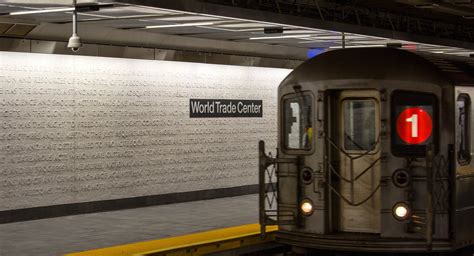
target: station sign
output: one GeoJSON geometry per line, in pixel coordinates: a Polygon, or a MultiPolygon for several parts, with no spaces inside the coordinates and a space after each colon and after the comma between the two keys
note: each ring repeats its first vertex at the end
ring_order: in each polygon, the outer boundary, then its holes
{"type": "Polygon", "coordinates": [[[401,144],[416,145],[425,145],[431,142],[432,138],[433,128],[433,119],[432,117],[433,111],[431,106],[405,106],[405,107],[397,109],[396,130],[399,139],[404,143],[401,144]]]}
{"type": "Polygon", "coordinates": [[[190,118],[203,118],[242,117],[263,117],[263,100],[248,100],[226,99],[190,99],[189,108],[190,114],[190,118]]]}

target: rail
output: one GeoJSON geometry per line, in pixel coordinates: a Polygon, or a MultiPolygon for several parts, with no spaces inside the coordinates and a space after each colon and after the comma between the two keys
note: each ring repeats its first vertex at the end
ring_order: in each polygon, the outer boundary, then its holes
{"type": "Polygon", "coordinates": [[[266,234],[266,227],[270,225],[288,225],[295,224],[297,216],[296,211],[278,209],[278,176],[280,175],[278,171],[278,165],[283,163],[299,165],[299,159],[297,158],[273,158],[270,153],[268,156],[265,152],[265,145],[264,141],[259,141],[259,220],[261,227],[261,234],[264,238],[266,234]]]}
{"type": "Polygon", "coordinates": [[[448,153],[447,157],[441,154],[435,156],[434,144],[428,144],[426,148],[425,164],[426,176],[423,180],[426,180],[426,189],[427,193],[426,200],[426,206],[424,214],[412,215],[408,227],[409,232],[414,232],[422,234],[426,241],[427,250],[430,251],[433,249],[433,234],[435,233],[436,219],[436,214],[441,213],[441,214],[450,212],[449,202],[451,194],[451,190],[449,176],[449,171],[453,163],[454,155],[453,157],[454,151],[451,144],[448,147],[448,153]]]}
{"type": "Polygon", "coordinates": [[[376,152],[371,152],[376,148],[380,141],[380,135],[378,138],[371,147],[364,152],[356,156],[352,156],[334,142],[327,136],[326,141],[328,148],[332,147],[337,150],[337,152],[341,153],[350,160],[350,178],[346,178],[339,173],[330,161],[328,163],[328,186],[333,193],[334,193],[346,203],[352,206],[359,206],[370,200],[381,187],[381,182],[371,191],[367,197],[355,203],[354,187],[354,183],[365,174],[370,170],[380,161],[381,161],[382,157],[378,157],[356,176],[354,174],[353,161],[365,156],[371,153],[379,153],[380,147],[376,152]],[[350,184],[351,188],[350,200],[339,192],[333,187],[331,182],[331,178],[334,173],[340,180],[350,184]]]}

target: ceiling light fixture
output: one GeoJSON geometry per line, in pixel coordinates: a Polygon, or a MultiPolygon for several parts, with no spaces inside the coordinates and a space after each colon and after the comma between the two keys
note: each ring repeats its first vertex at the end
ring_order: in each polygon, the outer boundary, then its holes
{"type": "Polygon", "coordinates": [[[49,13],[68,12],[73,11],[76,9],[74,8],[55,8],[53,9],[43,9],[27,11],[22,11],[14,12],[3,14],[4,15],[8,15],[12,16],[19,15],[28,15],[32,14],[49,13]]]}
{"type": "Polygon", "coordinates": [[[308,40],[306,41],[301,41],[297,43],[301,44],[305,44],[322,43],[330,43],[335,41],[333,40],[319,40],[312,38],[300,38],[303,40],[308,40]]]}
{"type": "MultiPolygon", "coordinates": [[[[382,45],[376,44],[378,45],[359,45],[345,46],[345,48],[362,48],[379,47],[386,47],[386,45],[382,45]]],[[[341,49],[344,47],[340,46],[331,46],[328,48],[333,49],[341,49]]]]}
{"type": "Polygon", "coordinates": [[[413,5],[416,7],[414,8],[426,9],[430,9],[439,7],[439,5],[434,3],[426,3],[422,4],[417,4],[413,5]]]}
{"type": "Polygon", "coordinates": [[[474,52],[470,51],[453,51],[449,52],[445,52],[445,54],[460,55],[473,55],[474,57],[474,52]]]}
{"type": "MultiPolygon", "coordinates": [[[[322,40],[339,40],[341,39],[341,35],[335,35],[327,36],[325,35],[321,36],[319,35],[315,38],[322,40]]],[[[365,38],[363,36],[359,36],[349,35],[346,34],[345,36],[346,40],[361,39],[365,38]]]]}
{"type": "Polygon", "coordinates": [[[185,23],[179,24],[161,25],[154,25],[146,26],[145,29],[163,28],[167,28],[182,27],[199,26],[213,25],[215,23],[213,22],[196,22],[192,23],[185,23]]]}
{"type": "Polygon", "coordinates": [[[85,4],[77,5],[74,7],[60,8],[38,9],[31,10],[25,11],[19,11],[8,13],[0,13],[0,16],[8,16],[29,15],[35,14],[52,13],[74,12],[73,11],[84,13],[82,12],[87,12],[98,11],[102,8],[105,8],[114,7],[114,4],[110,4],[106,3],[108,4],[85,4]]]}
{"type": "Polygon", "coordinates": [[[248,38],[251,40],[266,40],[277,39],[294,38],[298,38],[309,37],[312,35],[306,34],[304,35],[284,35],[280,36],[262,37],[256,37],[248,38]]]}

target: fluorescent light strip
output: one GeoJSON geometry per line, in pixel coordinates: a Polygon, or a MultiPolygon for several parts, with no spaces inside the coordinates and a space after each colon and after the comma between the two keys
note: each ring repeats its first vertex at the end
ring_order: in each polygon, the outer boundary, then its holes
{"type": "MultiPolygon", "coordinates": [[[[78,12],[78,16],[79,15],[94,17],[103,18],[112,19],[117,17],[106,15],[102,15],[96,14],[85,12],[78,12]]],[[[68,13],[70,13],[69,11],[68,13]]]]}
{"type": "MultiPolygon", "coordinates": [[[[386,47],[386,45],[354,45],[352,46],[345,46],[345,48],[362,48],[379,47],[386,47]]],[[[340,46],[331,46],[328,48],[333,49],[341,49],[344,47],[340,46]]]]}
{"type": "Polygon", "coordinates": [[[49,9],[45,9],[26,11],[24,11],[12,12],[8,14],[12,16],[19,15],[27,15],[32,14],[49,13],[66,12],[73,11],[76,9],[72,7],[70,8],[61,8],[49,9]]]}
{"type": "Polygon", "coordinates": [[[213,22],[196,22],[194,23],[187,23],[179,24],[161,25],[153,25],[144,27],[147,29],[162,28],[167,28],[182,27],[199,26],[212,25],[215,23],[213,22]]]}
{"type": "Polygon", "coordinates": [[[304,35],[286,35],[280,36],[262,37],[256,37],[248,38],[251,40],[266,40],[277,39],[294,38],[298,38],[309,37],[312,35],[306,34],[304,35]]]}
{"type": "Polygon", "coordinates": [[[308,40],[306,41],[301,41],[297,43],[301,44],[305,44],[320,43],[334,43],[336,41],[341,41],[339,40],[318,40],[316,39],[315,41],[314,37],[312,38],[301,38],[304,40],[308,40]]]}
{"type": "Polygon", "coordinates": [[[222,28],[215,26],[211,27],[207,27],[205,28],[211,29],[223,31],[232,32],[245,32],[260,31],[263,29],[261,28],[244,29],[230,29],[222,28]]]}
{"type": "Polygon", "coordinates": [[[195,15],[185,15],[187,16],[181,15],[170,15],[172,16],[167,15],[163,15],[163,17],[159,17],[153,18],[146,21],[158,21],[177,22],[206,22],[217,21],[221,21],[221,19],[212,17],[208,17],[195,15]]]}
{"type": "MultiPolygon", "coordinates": [[[[342,35],[337,35],[335,36],[319,36],[315,37],[318,39],[327,40],[342,40],[342,35]]],[[[345,38],[345,40],[363,39],[367,38],[368,37],[358,36],[350,35],[346,35],[345,38]]]]}
{"type": "MultiPolygon", "coordinates": [[[[194,12],[182,11],[178,11],[164,8],[154,7],[149,7],[149,9],[158,10],[171,13],[184,14],[195,15],[199,16],[212,17],[221,19],[226,20],[236,20],[240,21],[253,22],[261,24],[265,24],[273,26],[283,26],[287,28],[288,24],[278,23],[268,22],[255,20],[239,18],[224,16],[215,15],[199,13],[194,12]]],[[[319,32],[327,32],[327,30],[321,29],[310,28],[301,26],[291,25],[291,27],[296,28],[304,29],[319,32]]],[[[335,32],[337,31],[333,31],[331,32],[335,32]]]]}
{"type": "Polygon", "coordinates": [[[451,52],[444,52],[447,54],[474,54],[474,51],[453,51],[451,52]]]}

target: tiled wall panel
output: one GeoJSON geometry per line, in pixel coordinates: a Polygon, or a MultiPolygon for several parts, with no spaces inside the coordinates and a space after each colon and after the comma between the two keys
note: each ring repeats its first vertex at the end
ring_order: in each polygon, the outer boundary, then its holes
{"type": "Polygon", "coordinates": [[[0,53],[0,211],[14,209],[179,192],[257,184],[257,143],[261,138],[266,141],[269,149],[276,148],[276,100],[277,86],[290,70],[279,69],[173,62],[5,52],[0,53]],[[189,118],[189,98],[228,99],[248,99],[263,100],[263,118],[189,118]]]}

